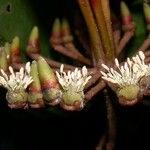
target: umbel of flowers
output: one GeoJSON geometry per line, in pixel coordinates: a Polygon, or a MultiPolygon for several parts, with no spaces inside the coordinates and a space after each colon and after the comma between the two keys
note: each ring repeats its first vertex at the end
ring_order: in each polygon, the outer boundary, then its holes
{"type": "MultiPolygon", "coordinates": [[[[0,85],[7,89],[6,98],[8,102],[8,106],[11,108],[28,108],[28,106],[35,108],[39,108],[44,106],[45,104],[53,106],[60,104],[61,107],[67,110],[73,111],[74,110],[79,110],[83,108],[85,100],[84,90],[85,86],[91,78],[86,67],[85,66],[80,69],[76,68],[72,71],[64,72],[64,65],[62,64],[59,71],[54,72],[52,68],[48,64],[43,57],[39,57],[37,61],[33,60],[30,66],[30,62],[27,63],[16,73],[10,65],[7,72],[1,69],[0,81],[0,85]]],[[[132,105],[136,103],[141,100],[143,95],[150,95],[149,87],[150,69],[150,64],[145,64],[144,59],[145,61],[145,57],[144,52],[140,51],[137,55],[131,58],[127,58],[127,61],[120,65],[117,58],[115,61],[116,68],[110,68],[106,65],[102,63],[102,67],[107,71],[100,71],[102,75],[101,79],[104,79],[108,84],[116,93],[118,97],[120,103],[124,105],[132,105]]]]}
{"type": "Polygon", "coordinates": [[[145,78],[149,77],[150,75],[150,64],[145,64],[144,60],[145,58],[144,52],[140,51],[139,52],[136,56],[131,58],[127,58],[127,61],[122,65],[119,64],[118,59],[115,59],[115,64],[117,69],[110,68],[104,64],[102,64],[102,67],[108,72],[101,71],[102,77],[104,80],[108,81],[108,85],[109,83],[111,88],[112,87],[116,92],[119,99],[119,102],[123,104],[132,105],[134,104],[142,98],[140,97],[144,94],[141,86],[141,82],[144,82],[145,78]]]}
{"type": "Polygon", "coordinates": [[[26,63],[25,67],[21,67],[21,69],[17,72],[16,73],[10,65],[9,68],[9,73],[7,73],[2,69],[1,68],[0,85],[7,89],[7,91],[6,98],[8,102],[8,106],[11,108],[28,108],[28,106],[34,108],[39,108],[44,106],[44,104],[54,106],[60,103],[60,106],[67,110],[72,110],[70,111],[77,110],[83,108],[84,102],[84,88],[86,84],[91,77],[92,76],[88,76],[88,72],[85,66],[80,71],[77,67],[74,71],[68,71],[67,73],[63,71],[63,64],[60,68],[60,73],[56,71],[56,77],[54,72],[47,63],[44,58],[40,57],[39,57],[37,61],[32,61],[31,65],[30,66],[30,62],[26,63]]]}
{"type": "Polygon", "coordinates": [[[56,74],[59,82],[62,88],[63,93],[63,97],[61,103],[62,107],[66,108],[70,110],[74,110],[83,108],[84,104],[84,88],[87,83],[91,77],[92,76],[88,76],[88,72],[86,67],[84,66],[81,71],[77,68],[73,71],[68,71],[67,73],[63,71],[64,67],[64,65],[61,65],[60,69],[60,73],[59,74],[56,70],[56,74]]]}
{"type": "Polygon", "coordinates": [[[13,68],[10,65],[9,70],[10,74],[8,75],[5,73],[3,69],[1,69],[0,84],[2,86],[8,90],[6,96],[6,98],[8,102],[8,106],[11,108],[25,108],[27,105],[27,101],[28,95],[26,90],[29,84],[33,81],[31,76],[30,75],[30,62],[26,63],[25,68],[22,67],[19,72],[14,72],[13,68]]]}
{"type": "MultiPolygon", "coordinates": [[[[11,108],[23,108],[29,106],[33,108],[38,108],[48,105],[54,106],[58,104],[66,110],[78,110],[83,108],[85,101],[91,100],[95,95],[106,87],[106,82],[115,91],[121,104],[126,105],[132,105],[138,102],[142,97],[142,95],[150,95],[149,85],[150,87],[150,64],[144,64],[150,62],[150,54],[148,50],[150,43],[149,35],[145,40],[139,49],[139,53],[135,57],[129,58],[120,65],[118,61],[119,57],[127,43],[135,33],[135,24],[128,8],[124,2],[121,3],[122,32],[118,23],[114,23],[111,15],[108,1],[103,1],[95,0],[90,2],[89,0],[78,0],[79,5],[83,14],[88,30],[89,36],[89,40],[87,43],[85,37],[82,38],[82,32],[79,36],[79,39],[83,46],[87,51],[85,56],[75,47],[69,24],[66,19],[62,19],[61,23],[59,19],[55,19],[50,40],[50,43],[54,50],[79,62],[78,64],[80,69],[70,64],[63,64],[60,62],[47,57],[41,57],[39,44],[39,34],[38,27],[35,26],[31,32],[26,50],[27,56],[34,60],[31,64],[31,70],[30,72],[26,70],[26,65],[22,63],[19,51],[19,37],[14,38],[11,44],[6,43],[4,47],[0,49],[0,58],[1,78],[0,84],[8,90],[6,97],[11,108]],[[23,80],[28,77],[31,81],[25,86],[22,85],[23,80]],[[17,85],[18,87],[15,89],[8,88],[12,83],[17,85]],[[100,73],[102,61],[103,62],[102,66],[105,70],[100,73]],[[15,94],[16,98],[11,96],[9,96],[15,94]],[[88,65],[88,68],[81,66],[88,65]],[[19,69],[19,73],[15,71],[19,69]],[[112,63],[115,59],[115,64],[112,63]],[[107,67],[112,65],[112,68],[107,67]],[[58,72],[54,73],[56,69],[58,72]],[[7,67],[11,65],[13,67],[7,67]],[[12,76],[14,81],[12,82],[12,76]],[[22,100],[21,100],[22,94],[23,96],[22,100]],[[104,9],[100,8],[103,6],[104,9]],[[19,85],[21,84],[23,88],[19,85]]],[[[147,3],[144,3],[144,12],[146,20],[146,23],[149,23],[150,7],[147,3]]],[[[149,29],[149,25],[146,27],[149,29]]]]}

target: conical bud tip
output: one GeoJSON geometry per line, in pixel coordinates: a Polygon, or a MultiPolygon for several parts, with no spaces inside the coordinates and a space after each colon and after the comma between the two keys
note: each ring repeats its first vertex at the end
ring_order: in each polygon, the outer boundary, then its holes
{"type": "Polygon", "coordinates": [[[132,17],[130,11],[128,7],[124,1],[121,1],[120,6],[121,13],[122,19],[122,21],[124,25],[130,25],[128,24],[132,23],[132,17]]]}
{"type": "Polygon", "coordinates": [[[56,18],[54,21],[52,28],[52,32],[55,33],[56,32],[60,32],[60,29],[61,27],[59,18],[56,18]]]}
{"type": "Polygon", "coordinates": [[[31,32],[29,40],[30,42],[34,42],[38,40],[39,36],[39,30],[37,26],[34,26],[31,32]]]}
{"type": "Polygon", "coordinates": [[[11,46],[11,49],[15,49],[19,48],[20,44],[20,40],[18,36],[17,36],[13,38],[11,46]]]}

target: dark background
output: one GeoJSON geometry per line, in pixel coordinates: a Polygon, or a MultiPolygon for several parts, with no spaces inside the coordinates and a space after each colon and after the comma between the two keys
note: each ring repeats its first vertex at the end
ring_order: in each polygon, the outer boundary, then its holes
{"type": "MultiPolygon", "coordinates": [[[[20,110],[10,110],[7,106],[5,98],[5,93],[4,89],[1,89],[0,100],[0,150],[62,150],[60,149],[69,150],[94,150],[99,140],[106,128],[106,114],[105,101],[101,93],[94,98],[91,102],[89,102],[83,110],[79,112],[67,112],[58,107],[53,107],[41,109],[20,110]]],[[[115,100],[114,104],[117,118],[117,134],[116,145],[115,150],[138,150],[136,149],[146,150],[150,149],[150,129],[150,121],[149,123],[150,115],[150,107],[142,104],[141,103],[133,107],[126,108],[118,105],[115,100]]],[[[32,8],[35,12],[40,23],[43,28],[45,33],[49,33],[53,20],[57,17],[62,17],[66,16],[69,20],[72,28],[74,23],[73,16],[74,12],[78,7],[75,1],[71,0],[57,0],[51,1],[43,0],[31,0],[30,3],[32,8]]],[[[133,11],[136,11],[140,7],[138,1],[132,1],[134,2],[127,1],[127,2],[131,8],[135,8],[133,11]],[[133,3],[136,5],[133,7],[133,3]]],[[[111,5],[118,13],[119,5],[119,1],[115,1],[111,1],[111,5]]]]}

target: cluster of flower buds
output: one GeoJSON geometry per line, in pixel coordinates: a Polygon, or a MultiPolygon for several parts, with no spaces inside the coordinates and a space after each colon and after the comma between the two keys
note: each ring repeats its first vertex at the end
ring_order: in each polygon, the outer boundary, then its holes
{"type": "MultiPolygon", "coordinates": [[[[15,68],[16,70],[16,68],[20,68],[19,65],[19,63],[23,62],[21,61],[20,46],[20,40],[18,36],[15,36],[12,41],[11,43],[6,42],[4,46],[2,47],[0,47],[0,69],[2,69],[6,72],[10,71],[8,69],[8,68],[10,65],[10,63],[13,68],[14,68],[14,64],[16,64],[19,66],[15,68]]],[[[17,69],[18,70],[20,69],[17,69]]]]}
{"type": "Polygon", "coordinates": [[[28,108],[28,106],[32,108],[39,108],[44,107],[45,104],[52,106],[59,104],[65,109],[68,110],[80,110],[84,105],[84,92],[83,92],[85,85],[91,77],[92,76],[88,76],[88,74],[87,70],[85,66],[80,71],[77,67],[73,72],[69,71],[66,74],[63,70],[63,64],[60,68],[60,73],[56,71],[56,76],[55,74],[43,57],[39,57],[37,61],[33,60],[30,66],[30,62],[26,63],[25,67],[20,69],[19,72],[15,72],[11,66],[9,66],[9,74],[2,69],[1,68],[0,85],[7,89],[7,91],[6,98],[8,102],[8,106],[11,108],[28,108]]]}
{"type": "Polygon", "coordinates": [[[119,102],[124,105],[132,105],[136,103],[141,99],[143,95],[150,95],[150,89],[149,91],[150,84],[149,80],[150,76],[150,64],[145,64],[144,60],[145,58],[144,52],[140,51],[139,52],[136,56],[131,58],[127,58],[127,60],[123,65],[119,65],[119,63],[117,59],[115,59],[115,62],[117,69],[110,68],[104,64],[102,64],[102,66],[105,70],[106,68],[107,73],[106,73],[102,71],[101,70],[102,78],[107,81],[110,86],[116,93],[119,99],[119,102]]]}
{"type": "Polygon", "coordinates": [[[61,23],[60,20],[57,18],[56,18],[53,24],[52,31],[52,35],[50,41],[50,43],[55,44],[59,44],[63,42],[64,42],[64,43],[73,41],[73,36],[71,34],[70,27],[68,21],[64,18],[63,18],[61,23]]]}

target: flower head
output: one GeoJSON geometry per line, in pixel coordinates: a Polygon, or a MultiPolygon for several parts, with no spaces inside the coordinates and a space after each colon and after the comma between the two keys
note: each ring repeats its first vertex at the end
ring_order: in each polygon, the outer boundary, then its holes
{"type": "Polygon", "coordinates": [[[144,59],[145,61],[145,56],[143,52],[141,51],[139,51],[139,54],[134,57],[132,57],[132,59],[134,63],[134,66],[135,64],[138,69],[140,73],[141,71],[145,76],[149,76],[150,74],[150,64],[145,64],[144,59]]]}
{"type": "Polygon", "coordinates": [[[85,66],[81,69],[83,70],[79,70],[77,67],[74,71],[70,72],[72,71],[68,71],[66,74],[63,70],[64,66],[63,63],[60,68],[60,72],[59,74],[56,70],[56,75],[60,84],[62,87],[64,91],[82,92],[83,91],[86,84],[89,80],[91,77],[92,76],[88,76],[87,68],[85,66]]]}
{"type": "Polygon", "coordinates": [[[107,67],[106,65],[102,64],[102,67],[106,69],[107,71],[107,73],[101,71],[102,77],[103,79],[108,81],[117,85],[116,93],[119,98],[119,102],[124,105],[132,105],[136,103],[141,100],[140,87],[140,82],[143,77],[147,75],[148,75],[148,71],[149,65],[146,65],[144,62],[145,56],[143,52],[141,51],[139,51],[139,52],[136,56],[131,58],[127,58],[127,61],[124,63],[125,64],[120,66],[118,61],[119,60],[115,59],[115,63],[117,68],[117,70],[115,70],[112,68],[107,67]]]}
{"type": "Polygon", "coordinates": [[[16,74],[11,66],[9,68],[10,75],[8,75],[4,72],[5,71],[1,69],[1,73],[2,75],[0,77],[0,85],[4,86],[4,88],[5,88],[9,91],[13,92],[14,91],[20,91],[25,90],[32,81],[32,77],[30,75],[30,62],[26,63],[26,64],[25,68],[22,67],[19,72],[16,72],[16,74]]]}
{"type": "Polygon", "coordinates": [[[64,65],[61,65],[60,69],[60,73],[56,72],[56,75],[61,86],[62,86],[63,92],[63,96],[62,100],[60,104],[64,109],[73,111],[74,110],[79,110],[83,108],[84,104],[84,93],[83,91],[86,84],[91,77],[92,76],[88,76],[88,72],[86,67],[84,66],[80,71],[77,67],[73,72],[69,71],[66,73],[63,71],[64,65]]]}
{"type": "Polygon", "coordinates": [[[140,79],[146,74],[148,66],[144,62],[145,57],[143,52],[140,51],[139,54],[134,57],[131,58],[133,59],[127,58],[127,61],[123,64],[125,65],[120,66],[118,61],[119,60],[115,59],[115,63],[117,67],[118,71],[117,71],[112,68],[107,67],[106,65],[102,64],[102,67],[106,69],[108,73],[101,71],[102,77],[103,79],[113,83],[116,84],[117,84],[121,87],[127,86],[130,85],[137,85],[140,79]]]}

